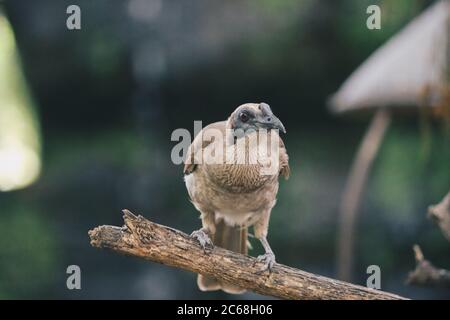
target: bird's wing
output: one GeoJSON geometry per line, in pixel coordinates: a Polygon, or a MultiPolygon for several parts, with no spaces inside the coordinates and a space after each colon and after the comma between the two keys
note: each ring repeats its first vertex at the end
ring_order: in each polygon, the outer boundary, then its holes
{"type": "Polygon", "coordinates": [[[280,149],[279,153],[280,157],[280,163],[279,161],[280,167],[280,175],[284,177],[287,180],[289,178],[290,174],[289,159],[286,148],[283,141],[280,136],[279,142],[280,140],[280,149]]]}
{"type": "Polygon", "coordinates": [[[203,135],[205,131],[210,129],[214,129],[222,131],[222,134],[225,135],[226,129],[226,121],[220,121],[222,122],[217,122],[210,124],[201,130],[194,139],[194,140],[188,149],[183,172],[187,175],[191,173],[196,169],[198,157],[201,157],[201,151],[214,141],[211,139],[203,139],[203,135]]]}

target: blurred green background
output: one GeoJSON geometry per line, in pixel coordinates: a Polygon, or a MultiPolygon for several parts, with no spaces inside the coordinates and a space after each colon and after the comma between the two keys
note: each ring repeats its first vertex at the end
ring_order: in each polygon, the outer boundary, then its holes
{"type": "MultiPolygon", "coordinates": [[[[198,291],[194,274],[89,247],[87,231],[100,224],[122,225],[121,209],[127,208],[152,220],[190,233],[201,225],[197,212],[190,202],[183,182],[182,167],[171,163],[170,152],[175,143],[170,141],[171,132],[178,127],[193,130],[193,120],[202,120],[204,124],[224,119],[243,102],[267,102],[287,127],[288,134],[283,137],[290,155],[291,179],[281,183],[278,203],[273,211],[268,238],[280,263],[333,277],[336,271],[337,208],[351,161],[369,120],[368,116],[334,117],[326,108],[326,100],[362,61],[431,2],[422,0],[323,0],[173,1],[152,0],[38,1],[10,0],[0,4],[15,33],[14,49],[19,55],[0,70],[0,93],[0,117],[20,134],[26,132],[25,142],[41,162],[33,166],[41,174],[31,186],[0,192],[0,298],[75,299],[265,298],[251,293],[233,297],[221,292],[205,293],[198,291]],[[366,27],[366,7],[371,4],[381,5],[383,14],[381,30],[369,31],[366,27]],[[80,5],[82,15],[82,30],[70,31],[66,28],[66,8],[72,4],[80,5]],[[66,285],[66,267],[72,264],[80,265],[82,271],[81,290],[67,290],[66,285]],[[6,110],[15,106],[27,106],[13,117],[6,110]]],[[[414,268],[412,245],[418,242],[429,259],[439,266],[450,268],[450,247],[436,226],[425,217],[427,206],[441,200],[450,187],[450,144],[444,124],[426,115],[395,116],[375,164],[364,199],[357,236],[355,282],[365,285],[367,265],[378,264],[382,269],[381,289],[415,298],[450,298],[450,290],[412,287],[404,284],[407,272],[414,268]]],[[[255,256],[261,252],[260,244],[253,242],[255,256]]],[[[0,42],[0,56],[8,49],[0,42]]],[[[0,34],[6,34],[4,23],[0,34]]]]}

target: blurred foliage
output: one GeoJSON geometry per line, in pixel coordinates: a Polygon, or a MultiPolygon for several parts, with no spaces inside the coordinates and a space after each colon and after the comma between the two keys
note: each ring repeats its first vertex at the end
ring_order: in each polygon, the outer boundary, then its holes
{"type": "Polygon", "coordinates": [[[49,225],[49,221],[32,207],[16,204],[15,206],[3,211],[0,217],[0,240],[2,244],[0,248],[0,291],[0,299],[11,299],[27,297],[39,297],[40,294],[49,291],[45,288],[54,284],[54,277],[57,272],[58,262],[58,248],[56,244],[56,234],[49,225]]]}
{"type": "Polygon", "coordinates": [[[430,198],[434,195],[438,196],[434,202],[439,202],[439,194],[443,197],[450,180],[450,171],[448,167],[450,160],[450,149],[447,138],[437,130],[431,133],[433,137],[428,141],[421,140],[420,130],[398,126],[390,131],[380,153],[376,170],[373,175],[374,192],[373,196],[386,214],[395,211],[395,219],[399,219],[403,224],[413,220],[410,216],[423,201],[430,198]],[[425,159],[420,152],[423,148],[423,143],[431,143],[429,154],[425,159]]]}
{"type": "Polygon", "coordinates": [[[364,53],[364,46],[371,50],[376,46],[386,41],[397,31],[420,12],[426,3],[426,1],[396,0],[397,1],[387,0],[363,0],[355,2],[347,1],[347,8],[352,15],[341,16],[340,25],[343,39],[347,40],[349,45],[363,49],[360,53],[364,53]],[[366,24],[367,15],[361,15],[356,13],[361,12],[366,12],[367,7],[371,5],[378,5],[382,13],[382,28],[369,37],[367,35],[367,30],[359,26],[366,24]]]}

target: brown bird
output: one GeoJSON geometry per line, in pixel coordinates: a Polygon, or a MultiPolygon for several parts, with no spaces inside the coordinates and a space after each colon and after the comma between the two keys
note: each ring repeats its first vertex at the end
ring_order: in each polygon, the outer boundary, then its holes
{"type": "MultiPolygon", "coordinates": [[[[261,243],[266,253],[258,257],[258,261],[264,263],[264,270],[271,269],[275,262],[275,256],[267,240],[268,225],[271,211],[276,202],[276,196],[279,188],[278,177],[281,175],[288,179],[290,171],[287,153],[284,144],[278,134],[278,130],[285,132],[285,128],[266,103],[247,103],[238,107],[227,120],[208,125],[196,136],[189,148],[184,168],[186,186],[192,202],[201,215],[202,228],[193,232],[191,236],[197,239],[204,248],[216,245],[232,251],[247,254],[247,228],[253,226],[255,236],[261,243]],[[263,161],[261,150],[273,141],[278,143],[270,151],[271,161],[263,161]],[[275,170],[263,172],[274,163],[274,155],[277,166],[275,170]],[[262,140],[259,133],[267,133],[268,140],[262,140]]],[[[198,275],[197,284],[202,291],[222,290],[229,293],[244,293],[243,289],[228,283],[222,283],[210,276],[198,275]]]]}

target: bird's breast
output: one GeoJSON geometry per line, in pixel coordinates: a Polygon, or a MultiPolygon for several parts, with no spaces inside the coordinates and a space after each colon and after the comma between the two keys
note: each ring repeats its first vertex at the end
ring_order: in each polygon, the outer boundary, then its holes
{"type": "Polygon", "coordinates": [[[243,147],[238,145],[212,144],[205,149],[203,157],[204,161],[202,166],[208,177],[213,182],[219,187],[233,193],[252,192],[262,187],[263,185],[277,177],[279,170],[275,170],[271,175],[267,172],[268,164],[272,163],[270,158],[264,157],[265,153],[261,153],[261,149],[256,145],[249,144],[247,138],[247,142],[243,147]]]}
{"type": "Polygon", "coordinates": [[[185,176],[185,183],[193,203],[197,209],[203,212],[212,211],[216,213],[216,219],[223,220],[229,225],[252,225],[257,219],[259,214],[265,209],[273,207],[275,203],[279,185],[277,179],[272,180],[264,184],[258,189],[251,191],[235,193],[228,190],[211,180],[205,171],[204,166],[200,166],[195,172],[189,175],[185,176]]]}
{"type": "Polygon", "coordinates": [[[226,190],[232,193],[247,193],[252,192],[260,188],[270,180],[271,176],[261,174],[261,166],[257,165],[235,164],[220,164],[218,165],[205,165],[204,170],[213,183],[217,185],[218,187],[226,190]]]}

